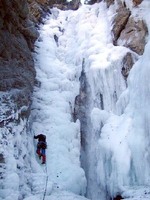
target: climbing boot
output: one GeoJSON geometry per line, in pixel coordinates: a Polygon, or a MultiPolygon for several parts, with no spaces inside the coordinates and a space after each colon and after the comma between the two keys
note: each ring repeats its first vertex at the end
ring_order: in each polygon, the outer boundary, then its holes
{"type": "Polygon", "coordinates": [[[42,157],[42,164],[45,164],[46,162],[46,156],[44,154],[42,157]]]}

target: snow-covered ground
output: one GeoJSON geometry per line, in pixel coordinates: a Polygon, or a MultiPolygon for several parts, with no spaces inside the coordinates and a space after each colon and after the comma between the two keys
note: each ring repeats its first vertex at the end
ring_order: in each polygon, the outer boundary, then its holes
{"type": "MultiPolygon", "coordinates": [[[[150,128],[150,116],[149,112],[150,108],[150,83],[149,79],[150,75],[150,37],[147,38],[147,44],[144,53],[135,64],[130,73],[128,80],[127,89],[125,81],[121,74],[121,63],[122,59],[130,50],[124,47],[112,45],[111,30],[112,20],[114,15],[115,5],[108,10],[103,2],[91,6],[83,5],[76,11],[61,11],[55,8],[51,9],[52,14],[45,19],[44,25],[40,25],[40,36],[35,45],[35,60],[38,83],[34,90],[32,110],[30,119],[31,129],[28,143],[19,142],[21,139],[19,134],[14,137],[19,144],[22,145],[22,154],[26,151],[24,147],[28,145],[31,158],[25,158],[31,161],[30,166],[33,171],[26,171],[24,175],[28,181],[27,187],[23,186],[22,192],[19,187],[25,181],[19,179],[16,163],[12,150],[15,144],[15,140],[10,139],[10,150],[6,149],[9,159],[5,182],[0,188],[0,200],[3,199],[7,200],[11,199],[18,200],[18,195],[25,196],[25,200],[39,200],[43,199],[48,200],[82,200],[86,199],[84,195],[93,200],[105,200],[108,196],[114,197],[117,193],[128,199],[138,200],[140,199],[145,200],[150,199],[150,152],[149,148],[150,128]],[[86,77],[90,87],[89,97],[90,101],[88,115],[90,119],[89,130],[87,134],[87,152],[86,159],[90,165],[85,165],[85,169],[81,169],[80,157],[82,157],[81,152],[81,142],[80,123],[78,119],[75,123],[73,117],[75,97],[79,94],[80,86],[80,82],[79,78],[81,74],[83,59],[85,62],[85,69],[86,77]],[[36,141],[34,141],[33,136],[43,132],[47,137],[47,141],[48,147],[46,151],[47,159],[46,165],[42,165],[36,155],[36,141]],[[100,95],[103,96],[103,108],[101,108],[101,102],[100,95]]],[[[149,28],[150,24],[150,4],[149,0],[144,0],[142,4],[137,8],[132,8],[131,0],[124,0],[131,10],[133,15],[139,17],[144,18],[149,28]]],[[[24,136],[26,122],[21,122],[20,126],[13,128],[17,132],[22,131],[22,138],[26,141],[25,134],[24,136]]],[[[17,161],[21,170],[25,161],[17,161]]],[[[20,152],[16,149],[15,155],[17,156],[20,152]]]]}

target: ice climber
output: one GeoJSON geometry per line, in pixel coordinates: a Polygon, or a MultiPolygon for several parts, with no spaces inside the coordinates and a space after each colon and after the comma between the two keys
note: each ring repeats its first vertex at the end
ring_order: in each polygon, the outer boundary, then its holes
{"type": "Polygon", "coordinates": [[[45,164],[46,162],[46,146],[47,148],[46,140],[46,136],[42,134],[38,134],[40,135],[34,136],[34,139],[38,139],[37,148],[36,152],[41,160],[42,157],[42,164],[45,164]]]}

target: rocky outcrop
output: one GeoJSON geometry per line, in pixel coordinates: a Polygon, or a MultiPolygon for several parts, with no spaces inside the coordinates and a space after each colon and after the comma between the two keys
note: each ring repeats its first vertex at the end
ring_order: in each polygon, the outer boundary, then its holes
{"type": "Polygon", "coordinates": [[[134,5],[134,6],[138,6],[143,0],[132,0],[134,5]]]}
{"type": "Polygon", "coordinates": [[[81,3],[80,4],[80,0],[74,0],[68,3],[67,4],[67,8],[73,10],[77,10],[79,7],[81,3]]]}
{"type": "MultiPolygon", "coordinates": [[[[143,54],[146,42],[146,37],[148,32],[147,27],[144,21],[133,16],[132,13],[126,5],[125,2],[118,0],[113,1],[106,0],[107,6],[109,6],[113,4],[114,3],[117,5],[116,12],[114,19],[112,23],[113,24],[112,29],[113,41],[113,45],[124,46],[128,48],[139,55],[143,54]]],[[[123,59],[122,64],[122,70],[121,72],[125,79],[126,80],[133,65],[137,60],[138,58],[133,53],[129,52],[128,52],[123,59]]],[[[142,1],[143,0],[133,0],[133,6],[135,6],[139,5],[142,1]]]]}
{"type": "MultiPolygon", "coordinates": [[[[23,149],[27,148],[27,122],[30,111],[31,98],[35,81],[35,75],[34,62],[32,56],[32,51],[34,47],[34,43],[38,36],[38,34],[35,28],[34,24],[29,18],[29,12],[28,5],[26,0],[1,0],[0,3],[0,106],[0,143],[1,147],[0,158],[0,199],[4,199],[3,190],[9,189],[9,187],[6,183],[7,177],[11,177],[11,172],[7,173],[7,164],[11,163],[11,159],[13,159],[16,174],[20,179],[19,182],[19,189],[23,185],[27,186],[27,181],[24,175],[25,173],[25,169],[30,165],[26,161],[27,154],[23,152],[23,149]],[[22,159],[22,164],[19,164],[19,159],[22,159]],[[23,178],[21,180],[20,173],[23,178]]],[[[23,200],[23,197],[19,198],[23,200]]]]}
{"type": "Polygon", "coordinates": [[[49,12],[50,1],[48,0],[27,0],[28,2],[29,9],[30,19],[36,23],[40,22],[43,16],[48,12],[49,12]]]}
{"type": "Polygon", "coordinates": [[[135,19],[132,17],[130,17],[124,29],[121,33],[119,39],[118,37],[117,45],[121,45],[125,46],[129,48],[140,55],[144,54],[143,53],[146,42],[145,39],[148,31],[146,26],[143,20],[139,20],[135,19]]]}
{"type": "MultiPolygon", "coordinates": [[[[127,8],[125,3],[123,3],[120,1],[118,1],[118,7],[116,10],[116,14],[113,21],[113,26],[112,30],[113,36],[113,41],[114,45],[118,45],[127,47],[141,56],[143,53],[146,42],[147,31],[148,32],[145,22],[142,19],[140,20],[132,16],[132,15],[131,11],[127,8]]],[[[135,2],[139,3],[142,1],[136,1],[135,2]]]]}
{"type": "Polygon", "coordinates": [[[79,119],[81,124],[80,128],[81,134],[81,145],[83,149],[85,149],[86,143],[86,128],[88,123],[88,119],[87,114],[89,102],[89,94],[90,89],[89,84],[87,80],[86,74],[84,70],[84,58],[82,64],[82,69],[81,74],[79,79],[80,83],[80,88],[79,95],[75,97],[74,113],[73,112],[74,117],[74,121],[77,121],[75,120],[79,119]]]}
{"type": "Polygon", "coordinates": [[[133,54],[134,53],[128,52],[124,57],[122,61],[122,71],[121,72],[125,79],[127,79],[128,76],[131,69],[134,64],[138,59],[138,57],[133,54]]]}
{"type": "Polygon", "coordinates": [[[27,0],[28,2],[29,7],[30,19],[36,23],[42,22],[42,18],[49,13],[50,13],[50,8],[55,7],[62,10],[77,10],[79,8],[80,4],[80,0],[76,0],[70,1],[69,2],[65,0],[27,0]]]}
{"type": "MultiPolygon", "coordinates": [[[[33,89],[35,83],[35,79],[36,73],[34,67],[34,63],[32,55],[32,52],[34,48],[34,43],[38,36],[38,32],[36,31],[34,23],[30,20],[29,16],[29,12],[28,5],[26,0],[1,0],[0,3],[0,106],[0,143],[1,147],[0,158],[0,199],[6,199],[8,194],[4,191],[11,189],[6,183],[8,177],[12,177],[15,172],[15,175],[19,180],[18,188],[24,190],[24,192],[28,184],[28,181],[25,175],[25,171],[30,169],[30,164],[27,158],[29,152],[24,150],[27,149],[27,140],[28,136],[27,125],[28,119],[30,112],[30,108],[31,100],[33,89]],[[13,161],[13,169],[8,170],[7,167],[10,163],[10,167],[13,161]]],[[[23,196],[18,197],[17,199],[24,199],[23,196]]],[[[15,180],[10,179],[9,182],[13,181],[15,180]]]]}
{"type": "Polygon", "coordinates": [[[129,9],[128,8],[127,9],[125,5],[120,2],[118,9],[117,8],[116,13],[113,23],[113,30],[112,28],[113,36],[113,42],[115,46],[117,43],[118,38],[119,38],[122,31],[124,30],[128,20],[131,13],[129,9]]]}
{"type": "MultiPolygon", "coordinates": [[[[15,111],[21,109],[21,107],[25,106],[29,107],[31,100],[31,96],[35,80],[35,73],[34,64],[31,52],[33,49],[34,43],[38,36],[38,34],[34,26],[33,22],[30,21],[29,16],[29,11],[27,3],[25,0],[19,0],[21,1],[16,0],[12,1],[6,0],[1,0],[0,3],[0,71],[1,69],[0,78],[0,91],[4,93],[2,93],[1,104],[6,104],[7,108],[10,107],[10,112],[8,108],[7,112],[3,111],[3,115],[1,115],[1,122],[6,120],[4,119],[9,117],[13,111],[12,104],[14,105],[15,111]]],[[[28,114],[28,109],[26,111],[28,114]]]]}
{"type": "MultiPolygon", "coordinates": [[[[105,3],[106,1],[107,7],[108,7],[113,4],[114,4],[115,0],[104,0],[105,3]]],[[[138,6],[143,0],[132,0],[134,6],[138,6]]]]}
{"type": "Polygon", "coordinates": [[[105,3],[106,1],[107,7],[108,7],[113,4],[114,4],[114,1],[116,0],[104,0],[105,3]]]}

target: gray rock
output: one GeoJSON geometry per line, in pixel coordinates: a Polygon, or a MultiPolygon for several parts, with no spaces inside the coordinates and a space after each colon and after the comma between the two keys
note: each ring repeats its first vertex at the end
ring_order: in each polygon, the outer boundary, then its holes
{"type": "Polygon", "coordinates": [[[134,54],[130,52],[128,52],[124,57],[122,61],[122,71],[121,71],[123,76],[124,76],[126,80],[128,76],[132,67],[134,64],[138,59],[138,57],[134,54]]]}
{"type": "Polygon", "coordinates": [[[114,1],[116,0],[104,0],[105,3],[106,1],[107,7],[108,7],[113,4],[114,4],[114,1]]]}
{"type": "Polygon", "coordinates": [[[0,164],[3,163],[5,163],[5,161],[4,157],[2,153],[0,153],[0,164]]]}
{"type": "MultiPolygon", "coordinates": [[[[27,106],[28,110],[27,113],[29,113],[31,101],[31,97],[35,80],[35,75],[36,75],[34,67],[34,63],[31,51],[33,48],[34,43],[38,36],[37,30],[35,29],[35,25],[29,19],[29,12],[28,5],[26,0],[16,0],[12,1],[6,0],[1,0],[0,5],[0,27],[3,27],[0,31],[0,72],[1,70],[0,77],[0,91],[4,92],[4,96],[9,93],[10,98],[6,98],[5,105],[10,109],[10,113],[7,109],[7,114],[3,113],[4,119],[2,120],[8,119],[9,115],[13,109],[10,104],[10,99],[14,103],[15,111],[19,110],[22,106],[27,106]]],[[[0,99],[1,106],[3,104],[2,98],[0,99]]]]}

